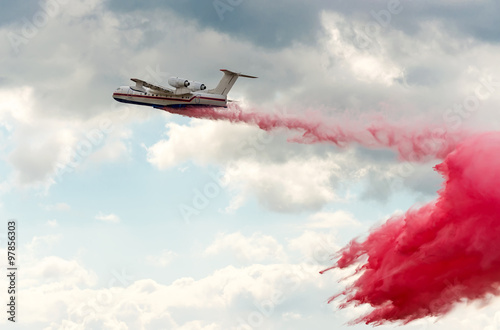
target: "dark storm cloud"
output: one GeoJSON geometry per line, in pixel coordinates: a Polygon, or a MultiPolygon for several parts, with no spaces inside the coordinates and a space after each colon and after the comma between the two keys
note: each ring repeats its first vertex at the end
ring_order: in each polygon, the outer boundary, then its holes
{"type": "MultiPolygon", "coordinates": [[[[434,3],[429,1],[389,0],[376,0],[368,3],[363,0],[335,0],[331,1],[317,0],[306,1],[294,0],[277,0],[272,2],[261,0],[213,0],[205,1],[183,0],[149,0],[140,2],[131,0],[108,0],[107,5],[112,11],[127,12],[138,10],[149,10],[168,9],[183,17],[195,20],[200,26],[207,27],[250,41],[257,45],[268,48],[277,48],[286,47],[295,42],[310,44],[315,42],[321,30],[320,14],[322,10],[335,11],[347,17],[364,20],[368,23],[382,24],[384,28],[389,28],[401,30],[410,35],[418,31],[421,25],[429,21],[441,21],[445,30],[470,36],[486,42],[500,42],[500,30],[497,25],[500,20],[500,3],[496,1],[461,1],[451,4],[434,3]]],[[[59,3],[58,0],[43,1],[35,0],[28,0],[20,2],[9,2],[4,4],[0,13],[0,25],[13,24],[22,24],[24,19],[31,21],[34,14],[43,9],[45,2],[59,3]]]]}
{"type": "Polygon", "coordinates": [[[319,19],[320,1],[313,1],[307,2],[295,0],[281,0],[273,1],[253,0],[229,1],[225,0],[207,1],[167,1],[153,0],[142,2],[127,0],[111,0],[108,7],[115,11],[150,10],[161,8],[166,8],[173,11],[182,16],[196,21],[202,26],[211,28],[252,42],[257,45],[270,48],[285,47],[296,41],[304,43],[314,42],[321,25],[319,19]]]}
{"type": "Polygon", "coordinates": [[[442,23],[443,30],[451,34],[463,34],[482,41],[496,43],[500,41],[500,30],[497,25],[500,20],[500,1],[474,1],[470,0],[438,2],[428,1],[396,0],[378,0],[368,3],[363,0],[344,1],[333,2],[328,6],[322,8],[336,11],[352,18],[364,19],[368,23],[372,22],[378,24],[383,29],[391,28],[404,31],[407,35],[411,35],[419,31],[422,26],[428,23],[438,21],[442,23]]]}
{"type": "Polygon", "coordinates": [[[383,164],[368,173],[367,178],[367,185],[361,195],[362,200],[374,200],[379,202],[386,203],[393,194],[398,194],[405,190],[415,193],[421,197],[425,198],[430,196],[434,196],[439,189],[442,181],[441,176],[428,164],[401,163],[393,166],[388,165],[384,168],[383,164]],[[390,170],[391,174],[386,171],[390,170]]]}
{"type": "Polygon", "coordinates": [[[444,76],[441,71],[436,70],[436,68],[430,68],[421,66],[417,66],[412,68],[407,69],[406,78],[406,83],[410,85],[428,86],[435,85],[441,83],[444,78],[444,76]]]}
{"type": "Polygon", "coordinates": [[[1,26],[13,23],[20,23],[23,18],[30,20],[35,13],[41,9],[39,1],[35,0],[27,0],[25,1],[8,1],[2,3],[2,10],[0,10],[0,26],[1,26]]]}
{"type": "Polygon", "coordinates": [[[414,1],[378,0],[369,2],[358,0],[347,1],[341,0],[334,1],[314,0],[310,1],[286,0],[267,1],[261,0],[226,0],[196,1],[192,0],[174,1],[148,0],[140,2],[129,0],[110,0],[107,6],[114,11],[153,10],[164,8],[171,10],[181,16],[197,21],[200,26],[207,27],[250,41],[257,45],[268,48],[277,48],[286,47],[295,42],[311,44],[316,41],[321,30],[320,14],[322,10],[335,11],[347,17],[377,24],[384,29],[388,28],[401,30],[410,35],[418,32],[422,24],[432,21],[441,21],[448,32],[463,34],[488,42],[500,42],[500,30],[498,26],[500,15],[500,3],[493,1],[482,2],[466,1],[446,5],[427,1],[418,2],[414,1]]]}
{"type": "Polygon", "coordinates": [[[436,3],[423,5],[417,5],[418,9],[418,16],[429,20],[436,19],[443,22],[443,29],[448,30],[456,30],[465,35],[471,36],[479,40],[487,42],[496,43],[500,42],[500,31],[499,27],[500,17],[500,2],[496,1],[464,1],[453,5],[436,3]]]}

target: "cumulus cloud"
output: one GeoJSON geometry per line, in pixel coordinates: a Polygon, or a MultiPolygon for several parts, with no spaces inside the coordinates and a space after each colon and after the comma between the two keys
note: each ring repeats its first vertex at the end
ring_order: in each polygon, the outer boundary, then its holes
{"type": "Polygon", "coordinates": [[[281,212],[295,212],[305,210],[315,210],[328,203],[338,199],[333,187],[340,171],[338,164],[332,159],[313,158],[308,160],[294,159],[283,164],[279,164],[241,161],[228,166],[224,178],[230,188],[236,191],[236,198],[240,195],[247,197],[255,195],[262,204],[270,209],[281,212]]]}
{"type": "Polygon", "coordinates": [[[120,218],[115,214],[112,213],[108,214],[107,214],[100,212],[95,216],[95,219],[105,222],[112,223],[118,223],[120,222],[120,218]]]}
{"type": "Polygon", "coordinates": [[[161,170],[181,165],[189,159],[201,165],[215,164],[223,167],[222,179],[218,183],[232,192],[234,198],[226,210],[233,211],[238,208],[251,196],[257,196],[260,203],[270,209],[281,212],[293,212],[305,210],[315,210],[330,202],[341,200],[335,190],[345,180],[357,180],[363,175],[362,164],[360,169],[351,167],[356,164],[354,152],[335,153],[326,151],[329,147],[289,144],[286,140],[286,134],[264,132],[254,127],[241,124],[235,125],[225,122],[216,122],[193,120],[189,126],[172,123],[167,124],[167,137],[148,148],[148,161],[161,170]],[[200,144],[200,140],[208,142],[200,144]]]}
{"type": "Polygon", "coordinates": [[[69,205],[65,203],[58,203],[54,204],[46,204],[48,205],[42,204],[40,205],[44,210],[49,211],[67,211],[71,209],[70,205],[69,205]]]}
{"type": "Polygon", "coordinates": [[[208,256],[215,255],[224,252],[233,254],[238,258],[248,262],[261,262],[265,260],[284,261],[286,257],[283,247],[271,236],[255,233],[249,237],[244,236],[241,232],[235,232],[237,233],[225,234],[220,234],[215,238],[214,242],[205,249],[203,253],[208,256]]]}
{"type": "MultiPolygon", "coordinates": [[[[186,19],[192,11],[185,9],[199,4],[170,5],[162,10],[155,8],[154,14],[148,11],[149,5],[142,6],[131,16],[126,13],[131,7],[120,4],[120,11],[113,12],[101,1],[94,1],[85,6],[75,5],[60,7],[66,15],[54,16],[22,50],[15,60],[24,62],[27,68],[23,81],[30,81],[29,87],[20,87],[16,65],[8,65],[13,59],[8,49],[2,50],[6,62],[2,88],[9,96],[5,104],[27,99],[23,104],[14,104],[9,126],[14,128],[15,148],[11,148],[8,158],[15,171],[15,183],[23,185],[51,182],[57,164],[74,163],[75,158],[65,154],[67,150],[74,151],[85,138],[75,131],[82,130],[88,132],[95,128],[95,120],[91,125],[90,120],[115,106],[109,95],[118,82],[137,75],[164,84],[173,68],[164,68],[163,62],[174,63],[177,53],[193,53],[195,49],[204,49],[204,58],[212,59],[219,65],[240,68],[242,63],[250,63],[250,70],[262,78],[256,83],[248,84],[242,81],[234,91],[234,98],[251,99],[254,104],[279,104],[283,106],[329,105],[334,113],[341,111],[389,111],[391,116],[431,116],[442,120],[446,108],[464,99],[484,74],[498,75],[494,55],[497,48],[494,44],[478,45],[472,49],[456,38],[450,37],[455,31],[427,21],[412,32],[412,38],[408,38],[408,29],[400,29],[399,24],[392,24],[371,37],[370,47],[360,48],[355,41],[366,32],[365,26],[376,21],[368,11],[361,16],[351,15],[353,9],[350,5],[328,6],[319,2],[306,6],[311,18],[306,25],[322,32],[315,35],[318,47],[296,43],[270,53],[265,49],[255,48],[250,42],[240,39],[233,29],[215,31],[186,19]],[[220,48],[231,49],[230,63],[218,63],[220,48]],[[77,44],[85,44],[96,52],[82,57],[76,53],[77,44]],[[78,24],[87,24],[88,29],[99,29],[99,35],[85,33],[77,28],[78,24]],[[196,38],[189,44],[183,43],[180,37],[186,35],[196,38]],[[179,49],[172,53],[164,45],[178,44],[179,49]],[[483,67],[468,64],[472,55],[483,67]],[[78,122],[68,128],[68,121],[76,118],[86,123],[78,122]],[[161,28],[173,32],[157,38],[161,28]],[[68,15],[77,23],[68,25],[68,15]],[[115,58],[127,58],[127,63],[121,63],[115,58]],[[25,90],[16,94],[14,86],[25,90]],[[436,41],[428,46],[430,35],[436,41]],[[66,59],[79,58],[78,63],[66,59]],[[24,123],[16,128],[15,122],[24,123]]],[[[99,148],[95,147],[89,159],[97,161],[116,161],[131,151],[124,141],[131,138],[131,131],[118,129],[99,148]]],[[[216,84],[219,78],[214,68],[201,63],[190,63],[177,68],[178,72],[216,84]]],[[[161,166],[169,166],[177,160],[154,156],[168,147],[161,141],[150,149],[149,159],[161,166]]],[[[230,17],[246,17],[248,10],[261,11],[261,6],[246,4],[230,17]]],[[[491,118],[496,109],[484,101],[485,124],[495,123],[491,118]]],[[[426,17],[429,13],[416,6],[410,5],[398,18],[413,12],[426,17]]],[[[0,27],[0,34],[20,30],[22,19],[16,25],[0,27]]],[[[292,11],[304,13],[304,4],[295,3],[286,5],[292,11]]],[[[137,111],[129,119],[136,120],[151,112],[137,111]]],[[[180,148],[166,150],[179,152],[185,160],[191,155],[180,148]]],[[[450,18],[438,5],[435,12],[450,18]]],[[[215,18],[217,13],[211,4],[206,4],[215,18]]],[[[479,10],[476,5],[470,5],[469,10],[479,10]]],[[[228,141],[225,146],[238,150],[228,141]]],[[[206,144],[208,150],[218,146],[206,144]]],[[[225,27],[234,25],[225,20],[225,27]]],[[[299,37],[295,32],[288,37],[299,37]]],[[[171,125],[170,130],[181,129],[171,125]]],[[[473,119],[463,118],[464,123],[473,119]]],[[[227,157],[223,151],[219,157],[227,157]]]]}
{"type": "Polygon", "coordinates": [[[337,211],[333,212],[324,211],[315,213],[309,217],[309,221],[304,225],[306,228],[315,229],[328,229],[330,230],[336,228],[348,226],[361,226],[360,222],[350,213],[342,210],[337,211]]]}
{"type": "Polygon", "coordinates": [[[47,226],[52,227],[57,227],[58,225],[58,224],[57,220],[48,220],[46,223],[47,226]]]}
{"type": "MultiPolygon", "coordinates": [[[[298,299],[311,290],[318,290],[321,285],[329,286],[326,277],[314,279],[308,276],[312,270],[303,265],[254,265],[242,268],[227,267],[218,270],[209,276],[196,280],[192,278],[182,278],[169,285],[163,285],[151,280],[138,280],[125,287],[115,287],[100,289],[90,289],[91,282],[82,287],[74,286],[51,286],[43,285],[39,287],[29,286],[25,291],[24,296],[27,302],[23,305],[26,315],[23,322],[33,325],[49,325],[55,328],[65,325],[78,324],[86,328],[97,326],[105,328],[126,326],[130,327],[158,329],[167,327],[179,329],[185,327],[227,329],[252,322],[251,313],[262,313],[269,311],[265,323],[270,326],[281,323],[281,313],[288,309],[283,303],[289,299],[298,299]],[[41,309],[38,303],[42,298],[45,306],[41,309]],[[234,317],[227,317],[228,310],[234,317]]],[[[72,266],[61,264],[54,269],[67,276],[72,266]]]]}
{"type": "Polygon", "coordinates": [[[93,286],[96,282],[97,278],[95,273],[86,269],[75,260],[68,260],[54,256],[41,258],[39,261],[26,266],[24,271],[27,276],[25,283],[26,287],[38,287],[42,286],[47,290],[56,290],[62,288],[71,288],[77,285],[80,285],[84,287],[93,286]]]}
{"type": "MultiPolygon", "coordinates": [[[[317,274],[322,265],[311,261],[294,264],[281,263],[266,265],[255,264],[239,268],[227,266],[199,279],[188,277],[181,278],[169,284],[162,284],[150,279],[145,279],[129,282],[124,285],[95,288],[95,274],[87,270],[78,262],[54,257],[46,257],[24,271],[24,289],[20,297],[23,301],[23,323],[38,328],[56,328],[72,326],[124,329],[134,328],[163,329],[167,327],[175,329],[230,329],[240,327],[264,327],[275,328],[284,326],[288,329],[302,329],[312,322],[333,325],[340,327],[360,312],[350,307],[340,312],[316,307],[321,301],[311,302],[310,296],[322,296],[339,289],[336,281],[346,274],[331,273],[327,276],[317,274]]],[[[408,329],[420,329],[423,325],[428,329],[438,329],[451,324],[457,329],[469,329],[472,324],[478,324],[484,327],[496,325],[498,320],[495,313],[500,301],[496,300],[490,306],[479,310],[473,306],[461,306],[453,313],[438,320],[423,320],[407,325],[408,329]]],[[[0,320],[3,325],[6,320],[0,320]]]]}
{"type": "Polygon", "coordinates": [[[336,202],[344,202],[357,196],[349,191],[352,183],[363,182],[363,190],[360,195],[363,198],[386,202],[392,194],[405,188],[423,196],[429,196],[435,193],[439,185],[440,179],[429,164],[394,163],[395,156],[392,152],[372,151],[361,148],[340,149],[330,145],[300,145],[287,142],[287,131],[267,132],[248,125],[196,120],[192,120],[188,126],[175,123],[167,123],[166,137],[148,148],[148,161],[158,169],[165,170],[174,167],[184,166],[188,160],[200,166],[217,165],[221,167],[221,178],[216,183],[230,192],[233,199],[226,208],[226,212],[233,212],[242,206],[251,197],[256,196],[258,201],[267,208],[279,212],[297,212],[309,210],[318,210],[329,203],[336,202]],[[200,145],[199,140],[208,141],[200,145]]]}
{"type": "MultiPolygon", "coordinates": [[[[5,160],[0,190],[49,186],[65,175],[79,175],[91,165],[130,159],[132,152],[136,132],[135,127],[155,113],[154,120],[183,121],[146,108],[118,106],[109,96],[113,90],[133,76],[164,85],[169,75],[181,75],[214,86],[220,78],[217,69],[225,67],[261,77],[253,82],[239,81],[229,97],[271,112],[277,107],[293,110],[311,108],[339,120],[345,112],[351,117],[374,112],[383,116],[411,121],[421,118],[452,127],[497,128],[500,122],[498,115],[500,72],[498,66],[498,2],[464,0],[454,7],[430,2],[404,2],[402,12],[392,16],[388,26],[379,26],[370,11],[386,10],[387,1],[373,1],[368,9],[364,1],[243,1],[220,20],[212,2],[143,2],[94,0],[60,6],[62,10],[16,51],[8,41],[8,32],[20,32],[26,16],[29,21],[40,8],[39,1],[7,2],[0,14],[0,37],[8,43],[0,51],[3,65],[0,80],[0,158],[5,160]],[[472,114],[458,111],[453,107],[474,94],[478,84],[491,87],[491,93],[472,114]],[[101,129],[102,120],[113,123],[112,133],[101,129]],[[187,54],[204,60],[178,60],[187,54]]],[[[59,236],[37,236],[26,246],[21,287],[22,317],[31,328],[125,328],[229,329],[238,327],[304,329],[312,325],[339,327],[360,312],[350,309],[335,313],[324,302],[336,288],[340,274],[317,275],[337,247],[334,228],[357,228],[360,224],[347,212],[331,211],[330,204],[340,205],[355,197],[384,201],[405,187],[425,195],[432,194],[440,183],[428,165],[415,166],[411,174],[396,166],[394,155],[357,149],[339,150],[328,145],[308,146],[287,144],[287,133],[266,134],[253,127],[192,120],[185,124],[168,123],[166,137],[152,137],[146,158],[156,168],[167,171],[175,167],[215,165],[223,169],[221,184],[233,198],[226,210],[235,211],[253,197],[271,211],[305,213],[324,209],[308,218],[295,237],[257,233],[245,236],[241,231],[218,235],[190,264],[229,253],[248,263],[243,267],[228,266],[217,269],[196,268],[196,277],[184,274],[166,282],[148,279],[96,288],[96,273],[77,258],[67,257],[64,245],[56,255],[43,254],[62,242],[59,236]],[[361,181],[364,187],[355,191],[351,187],[361,181]]],[[[409,329],[472,328],[494,329],[500,325],[497,299],[491,306],[478,311],[473,307],[461,307],[445,318],[406,325],[409,329]]],[[[162,247],[144,254],[146,263],[168,268],[176,254],[162,247]]],[[[97,213],[96,220],[114,223],[121,221],[115,213],[97,213]]],[[[68,208],[54,201],[40,207],[51,212],[68,208]]],[[[57,226],[57,220],[49,220],[47,226],[57,226]]],[[[4,276],[0,285],[7,288],[4,276]]]]}
{"type": "Polygon", "coordinates": [[[233,124],[225,122],[214,122],[199,120],[193,120],[189,126],[179,124],[172,122],[166,124],[166,134],[168,139],[161,140],[148,148],[148,161],[159,169],[165,169],[179,165],[187,161],[193,160],[198,163],[203,164],[218,162],[226,162],[233,159],[246,156],[246,152],[245,147],[251,147],[251,143],[259,138],[261,133],[260,129],[243,124],[233,124]]]}
{"type": "MultiPolygon", "coordinates": [[[[359,310],[350,307],[345,310],[333,312],[334,306],[326,305],[325,300],[330,293],[340,289],[336,281],[346,276],[346,272],[337,270],[322,276],[318,273],[330,259],[330,255],[322,252],[334,248],[335,240],[311,229],[290,240],[287,249],[283,249],[273,236],[260,234],[244,235],[239,232],[219,235],[205,250],[208,257],[226,250],[236,251],[243,249],[255,250],[255,255],[250,256],[250,264],[244,267],[225,266],[199,278],[183,277],[166,284],[151,279],[123,280],[122,275],[112,272],[112,279],[103,287],[97,287],[97,275],[76,259],[46,256],[32,260],[23,267],[23,289],[19,296],[23,303],[23,323],[34,328],[50,328],[73,327],[113,329],[143,328],[154,329],[172,328],[177,329],[224,329],[256,327],[303,329],[313,322],[341,327],[350,319],[360,314],[359,310]],[[319,247],[310,250],[306,257],[291,263],[277,260],[267,265],[252,263],[262,260],[261,255],[276,249],[288,254],[288,248],[307,252],[307,245],[319,247]],[[311,296],[325,299],[311,300],[311,296]],[[322,239],[329,244],[320,244],[322,239]],[[318,308],[318,304],[323,304],[324,308],[318,308]]],[[[406,326],[410,329],[420,329],[423,325],[430,329],[438,329],[451,324],[457,329],[469,329],[472,324],[479,324],[484,327],[495,325],[498,320],[495,313],[500,301],[496,300],[490,306],[479,310],[472,306],[460,306],[456,312],[438,320],[422,320],[406,326]]],[[[339,218],[349,218],[348,214],[338,213],[339,218]]],[[[0,279],[0,284],[6,286],[6,277],[0,279]]],[[[172,256],[171,251],[163,251],[162,255],[172,256]]],[[[318,219],[326,215],[319,213],[318,219]]],[[[7,322],[4,318],[0,324],[7,322]]]]}
{"type": "Polygon", "coordinates": [[[392,195],[404,190],[413,192],[421,201],[434,197],[439,189],[442,181],[442,177],[432,168],[439,162],[435,161],[422,164],[406,163],[395,163],[384,166],[372,167],[366,178],[367,183],[364,190],[360,196],[362,199],[380,201],[378,202],[386,203],[392,195]]]}
{"type": "Polygon", "coordinates": [[[146,263],[156,267],[165,267],[173,261],[177,256],[178,255],[174,252],[169,250],[162,250],[160,254],[156,255],[147,255],[146,258],[146,263]]]}
{"type": "MultiPolygon", "coordinates": [[[[26,244],[26,249],[29,254],[29,256],[33,255],[40,254],[49,249],[60,241],[62,235],[47,235],[43,236],[34,236],[31,241],[26,244]]],[[[47,223],[50,227],[58,223],[53,221],[49,221],[47,223]]]]}
{"type": "Polygon", "coordinates": [[[51,117],[36,110],[33,88],[27,86],[19,88],[0,89],[0,97],[6,101],[0,105],[0,117],[7,129],[4,134],[5,143],[0,150],[3,154],[11,168],[11,173],[5,181],[10,187],[33,188],[39,187],[46,189],[69,173],[74,173],[83,164],[115,161],[128,153],[128,148],[123,144],[131,135],[124,129],[111,120],[120,119],[121,114],[116,113],[101,115],[88,120],[72,122],[68,122],[63,118],[51,117]]]}

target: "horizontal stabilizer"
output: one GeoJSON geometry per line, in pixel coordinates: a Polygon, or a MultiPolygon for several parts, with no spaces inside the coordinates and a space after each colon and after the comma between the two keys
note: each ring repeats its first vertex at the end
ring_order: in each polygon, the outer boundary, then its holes
{"type": "Polygon", "coordinates": [[[223,96],[227,96],[227,95],[231,89],[238,78],[238,77],[251,78],[257,78],[257,77],[244,74],[238,73],[225,69],[221,69],[221,70],[224,74],[222,78],[216,88],[211,90],[207,91],[207,93],[223,95],[223,96]]]}
{"type": "Polygon", "coordinates": [[[259,77],[244,74],[238,73],[225,69],[221,69],[220,71],[233,75],[237,75],[238,77],[253,78],[257,78],[259,77]]]}

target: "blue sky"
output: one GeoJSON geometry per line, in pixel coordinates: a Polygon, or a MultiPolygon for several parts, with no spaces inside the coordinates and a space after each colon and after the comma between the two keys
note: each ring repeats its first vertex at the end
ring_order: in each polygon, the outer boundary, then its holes
{"type": "MultiPolygon", "coordinates": [[[[496,1],[424,2],[400,1],[272,1],[131,1],[87,0],[74,3],[52,0],[5,3],[0,17],[0,169],[0,265],[6,266],[5,233],[8,219],[17,219],[19,243],[19,321],[15,329],[366,329],[367,325],[346,326],[348,321],[368,310],[364,307],[337,310],[337,303],[327,304],[326,300],[344,286],[337,282],[353,270],[317,273],[332,264],[330,254],[391,216],[435,198],[442,180],[432,169],[439,159],[420,164],[401,163],[391,150],[370,150],[354,145],[341,149],[329,144],[306,145],[287,142],[295,134],[282,130],[263,132],[252,126],[185,118],[150,108],[118,104],[111,98],[112,92],[135,76],[162,85],[173,75],[204,82],[209,88],[218,84],[222,67],[260,77],[256,80],[239,80],[229,95],[247,109],[298,114],[312,110],[334,119],[382,117],[393,123],[427,122],[450,129],[497,130],[499,125],[499,5],[496,1]],[[459,112],[454,105],[466,103],[479,87],[492,89],[473,112],[459,112]],[[185,209],[196,211],[187,217],[185,209]]],[[[411,329],[497,329],[500,325],[499,299],[494,298],[487,307],[463,304],[444,318],[419,320],[401,327],[411,329]]],[[[0,320],[2,328],[9,326],[5,317],[0,320]]],[[[8,287],[4,277],[0,287],[8,287]]]]}

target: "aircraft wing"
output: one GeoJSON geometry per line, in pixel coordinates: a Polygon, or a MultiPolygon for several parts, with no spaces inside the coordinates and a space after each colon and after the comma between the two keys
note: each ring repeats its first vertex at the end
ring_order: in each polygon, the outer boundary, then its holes
{"type": "Polygon", "coordinates": [[[147,82],[136,78],[132,78],[131,80],[136,83],[136,87],[141,91],[142,87],[146,87],[156,91],[159,93],[168,95],[172,95],[176,94],[173,90],[163,87],[157,85],[151,84],[147,82]]]}

